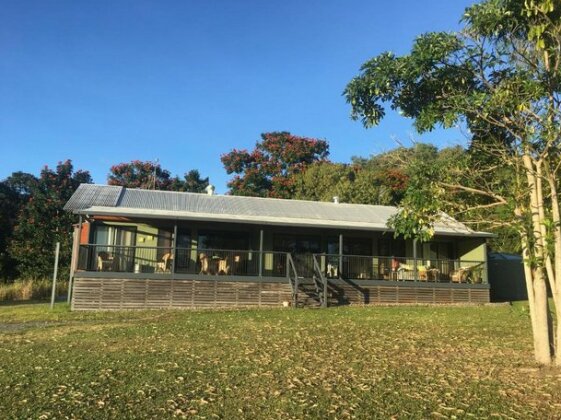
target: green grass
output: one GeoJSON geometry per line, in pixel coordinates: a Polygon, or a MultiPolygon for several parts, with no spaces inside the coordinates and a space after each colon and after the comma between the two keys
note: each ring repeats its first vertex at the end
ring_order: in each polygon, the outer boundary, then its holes
{"type": "Polygon", "coordinates": [[[522,306],[436,307],[348,307],[323,310],[164,311],[142,312],[70,313],[65,305],[57,305],[52,313],[45,304],[0,306],[0,412],[3,418],[163,418],[191,416],[209,418],[386,418],[394,416],[401,418],[471,417],[558,418],[561,412],[561,371],[538,368],[533,362],[529,320],[522,306]]]}

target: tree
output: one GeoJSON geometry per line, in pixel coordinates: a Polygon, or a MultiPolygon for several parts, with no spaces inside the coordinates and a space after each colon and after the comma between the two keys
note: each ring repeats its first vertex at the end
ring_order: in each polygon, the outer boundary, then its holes
{"type": "Polygon", "coordinates": [[[115,165],[110,168],[110,173],[108,176],[108,185],[114,185],[123,186],[131,188],[167,190],[172,183],[171,175],[169,171],[161,168],[160,164],[147,161],[134,160],[129,163],[122,163],[115,165]]]}
{"type": "Polygon", "coordinates": [[[293,175],[302,172],[306,167],[314,162],[326,161],[329,153],[328,143],[324,140],[295,136],[287,132],[272,132],[261,134],[262,141],[256,143],[255,149],[251,152],[235,149],[228,153],[221,156],[221,160],[228,174],[236,174],[228,184],[231,194],[238,195],[285,198],[290,198],[293,194],[293,175]]]}
{"type": "Polygon", "coordinates": [[[198,170],[191,170],[185,173],[182,180],[178,176],[172,177],[170,171],[163,169],[160,164],[147,161],[134,160],[129,163],[122,163],[112,166],[108,178],[108,184],[122,186],[129,188],[154,189],[161,190],[191,192],[202,193],[209,184],[209,178],[202,178],[198,170]]]}
{"type": "Polygon", "coordinates": [[[169,189],[175,191],[180,191],[198,193],[204,193],[206,188],[209,184],[209,177],[202,178],[198,170],[191,170],[184,174],[184,179],[182,180],[177,176],[173,178],[169,189]]]}
{"type": "Polygon", "coordinates": [[[327,162],[315,162],[309,166],[303,171],[294,175],[292,183],[294,190],[292,198],[301,200],[322,201],[331,201],[333,197],[338,196],[342,202],[350,202],[352,184],[355,177],[355,173],[350,165],[327,162]]]}
{"type": "MultiPolygon", "coordinates": [[[[14,277],[16,273],[16,263],[8,252],[8,246],[11,240],[18,214],[23,204],[27,200],[28,195],[18,188],[19,180],[23,178],[21,173],[15,173],[0,183],[0,278],[8,279],[14,277]]],[[[36,178],[32,175],[28,174],[27,180],[33,179],[36,183],[36,178]]]]}
{"type": "Polygon", "coordinates": [[[470,218],[500,209],[510,214],[511,224],[517,231],[523,253],[536,360],[541,364],[561,363],[561,221],[559,199],[559,174],[561,163],[561,6],[552,0],[488,0],[467,9],[463,18],[464,29],[456,33],[426,33],[416,39],[410,54],[402,56],[384,53],[364,63],[360,74],[347,85],[345,95],[352,108],[352,118],[361,119],[366,128],[375,125],[384,117],[386,105],[413,119],[418,132],[428,131],[438,125],[446,128],[463,123],[472,133],[468,155],[460,161],[451,163],[444,173],[429,165],[418,165],[418,178],[412,181],[401,212],[394,222],[397,232],[424,238],[430,237],[432,223],[448,205],[462,200],[471,204],[460,210],[470,218]],[[546,282],[551,289],[556,310],[557,327],[554,331],[548,304],[546,282]],[[505,169],[509,176],[506,184],[504,175],[493,177],[485,176],[505,169]]]}
{"type": "Polygon", "coordinates": [[[18,215],[8,250],[10,255],[17,263],[17,269],[20,275],[26,278],[37,278],[49,276],[53,268],[55,242],[61,242],[60,265],[63,270],[67,269],[70,263],[72,243],[72,225],[75,221],[75,215],[63,211],[64,205],[81,183],[92,183],[89,172],[82,171],[74,171],[71,161],[67,160],[59,163],[54,171],[47,167],[42,170],[40,176],[34,180],[28,177],[17,177],[19,181],[26,179],[25,187],[19,191],[29,195],[18,215]]]}

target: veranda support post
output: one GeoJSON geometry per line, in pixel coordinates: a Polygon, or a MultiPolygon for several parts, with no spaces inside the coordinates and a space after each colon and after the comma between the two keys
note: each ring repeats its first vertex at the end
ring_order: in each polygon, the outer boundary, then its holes
{"type": "Polygon", "coordinates": [[[262,277],[263,267],[263,251],[264,243],[263,245],[264,239],[264,233],[263,229],[260,230],[259,247],[259,277],[262,277]]]}
{"type": "Polygon", "coordinates": [[[69,304],[71,303],[71,299],[74,277],[75,272],[77,268],[78,261],[79,255],[79,245],[81,236],[82,226],[82,218],[80,215],[78,226],[74,229],[73,234],[73,239],[71,259],[69,278],[68,284],[67,297],[67,303],[69,304]]]}

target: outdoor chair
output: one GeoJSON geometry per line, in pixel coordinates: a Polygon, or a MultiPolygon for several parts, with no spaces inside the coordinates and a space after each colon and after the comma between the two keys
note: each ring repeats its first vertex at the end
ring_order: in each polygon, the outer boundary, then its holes
{"type": "Polygon", "coordinates": [[[173,260],[173,256],[170,252],[163,254],[161,261],[156,264],[156,272],[171,272],[171,264],[173,260]]]}
{"type": "Polygon", "coordinates": [[[227,256],[226,258],[218,260],[218,274],[227,275],[230,273],[230,266],[229,261],[227,256]]]}
{"type": "Polygon", "coordinates": [[[452,282],[457,283],[467,283],[468,279],[468,276],[470,272],[471,268],[467,267],[461,267],[461,268],[454,270],[450,273],[450,278],[452,282]]]}
{"type": "Polygon", "coordinates": [[[210,274],[210,267],[209,260],[208,256],[204,253],[199,254],[199,260],[201,267],[200,273],[198,274],[210,274]]]}
{"type": "Polygon", "coordinates": [[[113,267],[113,260],[109,253],[105,251],[99,251],[97,257],[97,271],[111,271],[113,267]]]}

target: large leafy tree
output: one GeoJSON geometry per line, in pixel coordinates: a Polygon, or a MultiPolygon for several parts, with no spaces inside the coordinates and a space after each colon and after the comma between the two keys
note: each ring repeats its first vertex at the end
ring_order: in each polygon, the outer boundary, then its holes
{"type": "Polygon", "coordinates": [[[412,162],[435,162],[442,167],[442,162],[460,160],[465,153],[462,147],[453,147],[439,150],[433,145],[421,143],[417,143],[412,147],[399,147],[390,151],[368,157],[353,157],[351,164],[345,164],[326,162],[317,162],[310,165],[303,171],[293,176],[294,198],[311,200],[330,201],[334,196],[338,196],[341,201],[349,203],[385,205],[398,205],[403,198],[409,185],[411,176],[414,176],[417,170],[412,162]]]}
{"type": "Polygon", "coordinates": [[[32,193],[37,186],[38,179],[32,174],[21,172],[15,172],[12,175],[0,182],[0,278],[7,279],[12,279],[18,274],[17,269],[17,262],[10,254],[8,249],[19,214],[30,198],[32,193]]]}
{"type": "Polygon", "coordinates": [[[173,182],[170,171],[162,169],[160,164],[148,161],[133,160],[127,163],[122,163],[111,166],[107,181],[109,185],[117,185],[132,188],[167,190],[173,182]]]}
{"type": "Polygon", "coordinates": [[[60,266],[66,269],[69,265],[71,256],[72,240],[72,224],[75,220],[75,216],[62,210],[64,205],[81,183],[91,183],[90,173],[83,171],[74,171],[71,161],[59,162],[55,170],[45,167],[38,178],[17,174],[7,181],[18,186],[20,194],[25,194],[23,206],[19,211],[8,250],[11,258],[16,261],[19,274],[26,278],[35,278],[46,277],[52,272],[54,259],[54,249],[56,241],[61,243],[60,266]]]}
{"type": "Polygon", "coordinates": [[[324,140],[296,136],[286,132],[273,132],[261,134],[261,141],[257,143],[253,151],[235,149],[228,153],[221,156],[221,160],[228,174],[236,174],[228,184],[231,194],[238,195],[285,198],[291,198],[293,194],[293,176],[303,171],[306,167],[314,162],[326,161],[329,153],[328,143],[324,140]]]}
{"type": "Polygon", "coordinates": [[[183,179],[179,178],[178,176],[172,177],[170,171],[163,169],[159,163],[147,161],[134,160],[130,162],[117,164],[111,167],[108,177],[108,184],[113,185],[124,186],[130,188],[152,189],[174,191],[194,192],[199,193],[204,192],[205,188],[209,185],[209,178],[202,178],[198,170],[191,170],[185,173],[183,179]]]}
{"type": "Polygon", "coordinates": [[[181,179],[177,176],[173,178],[169,189],[175,191],[179,191],[199,193],[204,193],[206,188],[209,184],[209,177],[202,178],[198,170],[193,169],[185,173],[183,179],[181,179]]]}
{"type": "Polygon", "coordinates": [[[561,7],[557,0],[488,0],[467,9],[463,18],[464,29],[456,33],[429,33],[418,36],[409,55],[400,56],[385,52],[365,63],[360,74],[348,84],[344,94],[352,107],[352,118],[361,119],[366,128],[375,125],[384,117],[386,105],[398,110],[405,116],[412,118],[418,131],[427,131],[438,125],[445,127],[464,124],[471,132],[470,154],[440,171],[430,165],[418,165],[419,176],[412,181],[400,216],[393,222],[396,229],[402,233],[424,238],[431,235],[431,224],[446,207],[461,202],[470,204],[461,209],[469,217],[487,217],[489,211],[507,211],[518,234],[523,255],[533,332],[536,361],[545,364],[555,362],[561,365],[561,220],[558,196],[561,160],[561,7]],[[556,310],[557,326],[555,331],[549,315],[546,282],[551,287],[556,310]]]}

